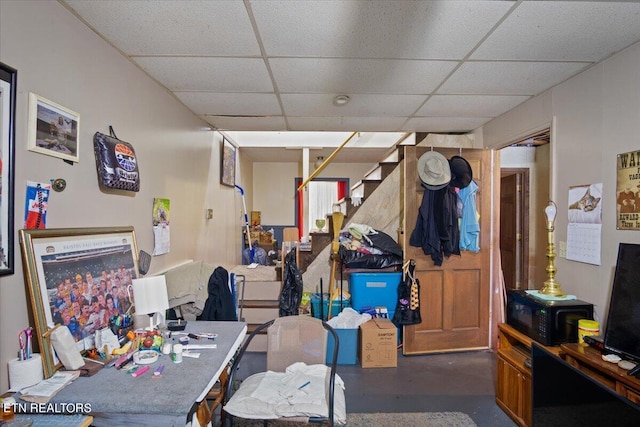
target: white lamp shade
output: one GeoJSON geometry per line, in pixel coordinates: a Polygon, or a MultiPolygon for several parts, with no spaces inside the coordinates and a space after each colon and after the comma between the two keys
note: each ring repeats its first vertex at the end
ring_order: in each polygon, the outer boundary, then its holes
{"type": "Polygon", "coordinates": [[[132,280],[133,293],[135,308],[135,313],[139,315],[144,314],[153,314],[158,312],[162,313],[169,308],[168,296],[166,282],[164,275],[150,277],[132,280]]]}

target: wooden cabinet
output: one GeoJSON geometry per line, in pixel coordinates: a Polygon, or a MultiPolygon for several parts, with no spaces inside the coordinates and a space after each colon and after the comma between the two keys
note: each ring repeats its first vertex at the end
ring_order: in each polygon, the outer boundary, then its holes
{"type": "Polygon", "coordinates": [[[594,348],[573,343],[560,345],[565,359],[570,364],[599,382],[615,391],[624,397],[633,402],[640,405],[640,380],[636,377],[627,375],[627,370],[618,367],[617,364],[603,361],[600,352],[594,348]]]}
{"type": "MultiPolygon", "coordinates": [[[[530,364],[531,346],[532,339],[506,324],[498,324],[499,330],[497,371],[496,404],[520,426],[530,426],[532,422],[532,407],[531,388],[532,380],[530,364]]],[[[560,347],[545,347],[556,355],[560,353],[560,347]]]]}

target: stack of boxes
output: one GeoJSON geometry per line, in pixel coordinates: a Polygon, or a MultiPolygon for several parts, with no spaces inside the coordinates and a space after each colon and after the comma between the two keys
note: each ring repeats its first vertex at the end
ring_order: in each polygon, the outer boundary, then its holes
{"type": "Polygon", "coordinates": [[[402,278],[402,272],[376,272],[354,272],[349,274],[349,288],[353,308],[357,311],[370,313],[374,318],[360,326],[360,336],[359,351],[362,368],[397,367],[397,329],[391,321],[394,315],[397,301],[397,290],[402,278]]]}

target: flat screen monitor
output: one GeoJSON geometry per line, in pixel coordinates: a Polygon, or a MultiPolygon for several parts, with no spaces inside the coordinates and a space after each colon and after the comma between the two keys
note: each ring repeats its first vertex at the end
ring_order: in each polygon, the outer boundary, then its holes
{"type": "Polygon", "coordinates": [[[605,349],[618,355],[625,359],[640,363],[640,244],[620,243],[613,284],[611,293],[604,339],[605,349]]]}
{"type": "Polygon", "coordinates": [[[532,343],[532,426],[549,427],[602,427],[606,426],[627,427],[635,427],[640,426],[640,407],[620,395],[611,389],[603,385],[537,344],[532,343]]]}

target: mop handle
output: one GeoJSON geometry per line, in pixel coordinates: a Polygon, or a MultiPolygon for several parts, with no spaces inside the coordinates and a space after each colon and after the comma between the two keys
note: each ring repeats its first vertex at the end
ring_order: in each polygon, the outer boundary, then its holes
{"type": "Polygon", "coordinates": [[[254,252],[253,243],[251,242],[251,238],[249,221],[246,206],[245,197],[245,193],[242,187],[238,186],[239,185],[234,185],[239,191],[242,197],[242,200],[244,215],[246,229],[247,239],[250,251],[250,262],[253,263],[254,261],[254,252]]]}

